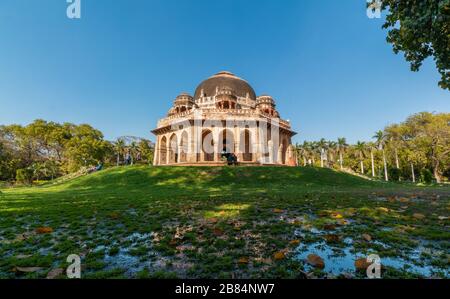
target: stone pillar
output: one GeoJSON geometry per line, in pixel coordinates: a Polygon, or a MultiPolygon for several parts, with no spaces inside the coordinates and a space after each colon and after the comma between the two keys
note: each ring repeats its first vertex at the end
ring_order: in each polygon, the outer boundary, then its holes
{"type": "Polygon", "coordinates": [[[212,132],[213,136],[213,141],[214,147],[213,145],[214,151],[214,155],[213,153],[214,161],[215,162],[219,162],[219,156],[221,151],[219,148],[219,140],[220,134],[219,129],[220,128],[214,127],[212,132]]]}
{"type": "Polygon", "coordinates": [[[255,146],[253,148],[254,151],[253,156],[253,160],[258,163],[263,164],[262,158],[263,160],[262,149],[262,141],[260,129],[258,124],[256,124],[255,133],[255,138],[254,142],[255,146]]]}
{"type": "Polygon", "coordinates": [[[278,151],[277,163],[279,164],[283,164],[282,158],[283,148],[283,144],[280,144],[278,151]]]}
{"type": "Polygon", "coordinates": [[[269,140],[268,143],[269,158],[267,159],[269,160],[268,163],[273,164],[274,162],[274,150],[273,141],[271,140],[269,140]]]}
{"type": "Polygon", "coordinates": [[[170,134],[167,134],[166,137],[166,163],[164,164],[168,165],[170,162],[170,150],[171,152],[170,147],[171,149],[170,144],[170,134]]]}
{"type": "Polygon", "coordinates": [[[178,146],[178,152],[177,159],[176,163],[180,163],[181,162],[181,158],[183,150],[183,148],[181,144],[181,140],[180,139],[178,146]]]}
{"type": "Polygon", "coordinates": [[[160,136],[158,135],[156,139],[156,142],[154,150],[153,164],[154,166],[158,166],[159,165],[160,147],[160,136]]]}
{"type": "Polygon", "coordinates": [[[243,151],[241,139],[242,136],[241,136],[243,132],[240,127],[237,127],[236,129],[238,133],[237,132],[236,139],[237,153],[236,155],[238,159],[238,162],[242,162],[243,160],[243,151]]]}

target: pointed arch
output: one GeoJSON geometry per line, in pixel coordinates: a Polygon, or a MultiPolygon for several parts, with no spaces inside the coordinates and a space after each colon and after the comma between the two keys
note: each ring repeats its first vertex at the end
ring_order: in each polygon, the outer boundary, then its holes
{"type": "Polygon", "coordinates": [[[221,152],[225,151],[227,153],[235,153],[235,142],[234,133],[229,129],[225,129],[220,132],[219,137],[219,149],[221,152]]]}
{"type": "Polygon", "coordinates": [[[246,129],[241,133],[240,144],[240,149],[242,153],[242,157],[244,162],[249,162],[253,161],[252,144],[253,144],[252,137],[250,130],[246,129]]]}
{"type": "Polygon", "coordinates": [[[178,145],[177,136],[175,133],[170,137],[169,142],[169,164],[174,164],[178,162],[178,145]]]}
{"type": "Polygon", "coordinates": [[[161,138],[160,145],[160,158],[159,163],[160,165],[164,165],[167,164],[167,140],[166,136],[164,136],[161,138]]]}
{"type": "Polygon", "coordinates": [[[186,162],[187,162],[188,142],[188,133],[185,131],[183,131],[181,135],[180,142],[180,158],[179,162],[183,163],[186,162]]]}
{"type": "Polygon", "coordinates": [[[203,159],[201,160],[209,162],[214,161],[214,150],[215,146],[214,141],[213,134],[211,130],[203,130],[202,133],[202,153],[203,159]]]}

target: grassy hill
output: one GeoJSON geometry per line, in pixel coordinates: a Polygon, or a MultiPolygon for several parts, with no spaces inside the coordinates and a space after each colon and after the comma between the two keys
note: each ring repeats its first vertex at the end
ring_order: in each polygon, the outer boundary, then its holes
{"type": "Polygon", "coordinates": [[[450,235],[445,228],[448,224],[449,192],[448,187],[420,188],[404,184],[376,182],[326,169],[265,167],[211,168],[151,167],[131,167],[113,168],[90,175],[37,187],[3,189],[0,197],[0,277],[45,277],[49,271],[66,267],[65,257],[72,253],[82,255],[86,278],[114,277],[285,277],[338,275],[349,267],[354,271],[353,259],[370,251],[398,259],[385,274],[390,277],[449,275],[440,268],[448,262],[446,255],[426,256],[416,259],[431,268],[419,268],[412,272],[398,269],[400,264],[408,264],[408,252],[414,252],[420,242],[427,242],[427,249],[448,252],[450,235]],[[311,253],[321,254],[326,266],[323,270],[307,264],[302,254],[311,253]],[[343,271],[335,267],[344,261],[335,261],[323,251],[325,245],[331,252],[344,250],[347,263],[343,271]],[[364,234],[370,234],[369,242],[361,239],[364,234]],[[31,272],[21,271],[31,267],[40,269],[31,272]]]}

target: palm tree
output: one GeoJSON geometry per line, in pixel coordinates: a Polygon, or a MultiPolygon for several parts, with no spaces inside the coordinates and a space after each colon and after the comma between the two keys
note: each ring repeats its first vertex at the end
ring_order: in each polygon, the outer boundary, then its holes
{"type": "Polygon", "coordinates": [[[386,128],[385,140],[389,140],[389,145],[391,145],[394,150],[394,154],[395,158],[396,166],[397,169],[400,169],[399,157],[398,152],[398,147],[400,146],[401,140],[401,127],[396,124],[386,128]]]}
{"type": "Polygon", "coordinates": [[[363,164],[365,152],[366,148],[366,146],[365,142],[358,141],[356,145],[355,144],[355,149],[358,154],[360,163],[360,166],[361,174],[364,174],[364,162],[363,164]]]}
{"type": "Polygon", "coordinates": [[[327,151],[328,144],[326,140],[323,138],[318,142],[317,143],[317,148],[320,154],[321,167],[323,168],[324,166],[324,156],[326,155],[327,151]]]}
{"type": "Polygon", "coordinates": [[[387,164],[385,152],[384,147],[385,141],[385,137],[386,139],[384,132],[380,130],[381,131],[377,131],[373,137],[375,140],[376,138],[376,143],[378,147],[382,152],[383,156],[384,172],[385,176],[385,180],[387,181],[389,180],[388,175],[387,168],[387,164]]]}
{"type": "Polygon", "coordinates": [[[373,177],[375,177],[375,167],[374,154],[374,150],[376,150],[376,145],[373,143],[371,142],[367,144],[367,145],[370,150],[371,160],[372,176],[373,177]]]}
{"type": "Polygon", "coordinates": [[[307,154],[305,144],[306,144],[306,140],[303,144],[303,145],[296,143],[295,149],[296,149],[298,161],[300,165],[300,160],[303,159],[303,166],[305,166],[307,165],[306,156],[307,154]]]}
{"type": "Polygon", "coordinates": [[[131,159],[131,165],[133,165],[135,160],[139,153],[138,152],[138,147],[135,141],[132,141],[129,147],[129,151],[131,159]]]}
{"type": "Polygon", "coordinates": [[[339,155],[340,165],[340,169],[343,170],[343,155],[345,152],[348,146],[347,141],[346,143],[346,138],[338,138],[337,147],[337,148],[339,155]]]}
{"type": "Polygon", "coordinates": [[[125,147],[125,143],[123,139],[118,139],[115,143],[115,149],[117,157],[117,166],[119,166],[120,162],[120,155],[124,153],[125,147]]]}
{"type": "Polygon", "coordinates": [[[329,141],[328,144],[328,148],[329,160],[330,162],[328,166],[331,167],[335,166],[334,165],[335,155],[337,151],[337,143],[333,141],[329,141]]]}

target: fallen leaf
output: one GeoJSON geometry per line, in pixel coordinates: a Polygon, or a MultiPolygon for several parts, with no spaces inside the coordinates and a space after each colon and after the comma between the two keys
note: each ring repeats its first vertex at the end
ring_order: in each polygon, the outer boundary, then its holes
{"type": "Polygon", "coordinates": [[[52,270],[48,273],[46,278],[49,279],[54,279],[60,276],[64,273],[64,269],[60,268],[57,268],[52,270]]]}
{"type": "Polygon", "coordinates": [[[30,273],[31,273],[39,271],[43,269],[42,267],[16,267],[12,270],[15,272],[30,273]]]}
{"type": "Polygon", "coordinates": [[[223,230],[219,228],[215,228],[213,231],[213,234],[216,236],[221,236],[225,233],[224,232],[223,230]]]}
{"type": "Polygon", "coordinates": [[[332,218],[337,219],[342,219],[343,217],[343,215],[339,213],[333,213],[331,216],[332,218]]]}
{"type": "Polygon", "coordinates": [[[335,230],[336,228],[337,227],[333,224],[326,224],[323,226],[324,230],[335,230]]]}
{"type": "Polygon", "coordinates": [[[322,269],[326,266],[325,265],[324,260],[319,256],[315,254],[311,254],[307,256],[307,263],[314,267],[322,269]]]}
{"type": "Polygon", "coordinates": [[[216,218],[210,218],[206,221],[209,223],[214,224],[218,222],[218,219],[216,218]]]}
{"type": "Polygon", "coordinates": [[[366,271],[367,269],[371,264],[372,263],[367,262],[367,259],[365,258],[359,258],[361,259],[357,259],[354,264],[357,271],[366,271]]]}
{"type": "Polygon", "coordinates": [[[340,241],[340,236],[339,236],[335,234],[329,234],[324,236],[325,240],[329,243],[336,243],[340,241]]]}
{"type": "Polygon", "coordinates": [[[300,244],[300,240],[293,240],[288,243],[293,246],[298,246],[300,244]]]}
{"type": "Polygon", "coordinates": [[[369,242],[373,239],[372,238],[369,234],[363,234],[362,237],[363,239],[369,242]]]}
{"type": "Polygon", "coordinates": [[[278,261],[285,259],[285,253],[282,251],[278,252],[277,251],[274,255],[274,259],[278,261]]]}
{"type": "Polygon", "coordinates": [[[272,211],[275,213],[283,213],[284,211],[280,209],[276,208],[272,211]]]}
{"type": "Polygon", "coordinates": [[[384,212],[386,213],[389,212],[389,209],[384,207],[380,207],[376,209],[379,211],[384,212]]]}
{"type": "Polygon", "coordinates": [[[413,216],[415,219],[421,220],[425,218],[426,216],[420,213],[414,213],[413,216]]]}
{"type": "Polygon", "coordinates": [[[120,214],[116,212],[113,212],[109,214],[109,217],[115,220],[120,218],[120,214]]]}
{"type": "Polygon", "coordinates": [[[344,219],[339,219],[338,221],[337,219],[337,224],[341,226],[349,225],[350,223],[348,220],[344,219]]]}
{"type": "Polygon", "coordinates": [[[52,231],[54,230],[50,227],[40,227],[36,229],[36,233],[41,234],[46,234],[54,232],[52,231]]]}
{"type": "Polygon", "coordinates": [[[240,264],[247,264],[249,263],[249,259],[246,257],[241,257],[238,262],[240,264]]]}

